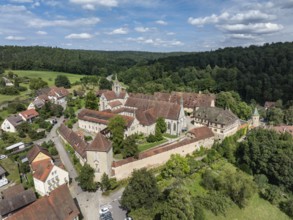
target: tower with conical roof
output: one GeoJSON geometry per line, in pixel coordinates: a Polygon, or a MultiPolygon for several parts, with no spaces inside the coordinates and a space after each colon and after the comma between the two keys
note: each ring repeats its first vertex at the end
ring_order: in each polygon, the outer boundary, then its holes
{"type": "Polygon", "coordinates": [[[118,80],[117,78],[117,74],[115,74],[115,81],[114,79],[112,89],[116,94],[118,97],[122,89],[121,85],[118,80]]]}
{"type": "Polygon", "coordinates": [[[254,127],[258,127],[260,124],[260,116],[256,107],[255,106],[254,114],[253,112],[252,119],[252,126],[254,127]]]}

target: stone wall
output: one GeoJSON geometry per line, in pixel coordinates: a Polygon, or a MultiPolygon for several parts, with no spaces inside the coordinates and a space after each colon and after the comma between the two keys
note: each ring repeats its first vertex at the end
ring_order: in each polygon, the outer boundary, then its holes
{"type": "Polygon", "coordinates": [[[209,137],[202,140],[192,139],[190,140],[186,139],[177,143],[169,144],[147,151],[140,153],[138,159],[130,158],[115,162],[113,162],[112,171],[113,177],[115,177],[119,180],[124,179],[130,177],[134,169],[140,169],[145,167],[148,168],[153,168],[162,165],[167,162],[170,158],[172,154],[179,154],[183,156],[190,154],[196,150],[199,150],[202,145],[206,148],[210,148],[214,142],[214,137],[209,137]]]}

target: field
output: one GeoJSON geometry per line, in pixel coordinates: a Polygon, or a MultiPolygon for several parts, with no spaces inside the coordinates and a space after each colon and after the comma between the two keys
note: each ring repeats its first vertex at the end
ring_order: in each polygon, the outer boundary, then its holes
{"type": "MultiPolygon", "coordinates": [[[[72,84],[80,80],[83,76],[83,75],[72,74],[68,73],[57,72],[47,71],[33,71],[15,70],[11,71],[21,77],[37,78],[39,77],[41,78],[48,83],[49,86],[53,86],[54,85],[54,81],[58,74],[59,75],[66,75],[72,84]]],[[[0,105],[6,102],[15,100],[16,99],[23,100],[29,98],[30,90],[28,89],[27,91],[23,92],[22,92],[18,95],[14,96],[8,95],[1,95],[0,93],[0,105]]],[[[24,86],[28,88],[28,84],[21,84],[21,86],[24,86]]],[[[6,73],[8,72],[7,70],[6,73]]]]}
{"type": "Polygon", "coordinates": [[[70,81],[72,83],[73,83],[80,80],[83,76],[83,75],[72,74],[68,73],[59,72],[47,71],[32,71],[16,70],[11,71],[19,76],[24,77],[26,77],[24,76],[31,78],[37,78],[39,77],[48,82],[49,86],[53,86],[54,85],[54,81],[58,74],[59,75],[66,75],[70,81]]]}

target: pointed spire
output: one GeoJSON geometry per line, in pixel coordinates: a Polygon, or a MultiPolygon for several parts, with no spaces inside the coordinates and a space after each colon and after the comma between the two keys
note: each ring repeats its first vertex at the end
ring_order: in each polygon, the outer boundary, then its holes
{"type": "Polygon", "coordinates": [[[255,106],[255,109],[253,115],[254,116],[259,116],[258,110],[255,106]]]}

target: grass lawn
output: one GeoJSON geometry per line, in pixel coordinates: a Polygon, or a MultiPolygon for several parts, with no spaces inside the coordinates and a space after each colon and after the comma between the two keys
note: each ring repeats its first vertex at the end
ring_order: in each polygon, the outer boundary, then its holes
{"type": "Polygon", "coordinates": [[[156,142],[150,143],[146,143],[138,145],[138,149],[140,153],[141,152],[147,150],[163,143],[167,142],[167,139],[163,139],[163,140],[156,142]]]}
{"type": "Polygon", "coordinates": [[[7,159],[0,160],[0,164],[8,173],[7,179],[15,183],[20,183],[20,178],[18,169],[17,164],[13,162],[10,158],[5,158],[7,159]]]}
{"type": "Polygon", "coordinates": [[[237,206],[235,204],[230,207],[227,211],[226,216],[220,215],[216,216],[212,213],[208,211],[206,213],[206,219],[213,220],[228,220],[226,219],[233,220],[280,220],[289,220],[290,218],[284,213],[275,206],[272,205],[267,201],[259,197],[256,193],[249,201],[248,205],[243,209],[241,209],[237,206]]]}
{"type": "Polygon", "coordinates": [[[177,135],[171,135],[166,133],[162,135],[167,138],[174,139],[178,137],[177,135]]]}
{"type": "Polygon", "coordinates": [[[12,72],[22,77],[37,78],[39,77],[48,82],[49,86],[53,86],[54,85],[54,81],[58,74],[59,75],[66,75],[70,81],[72,83],[73,83],[80,80],[84,75],[80,75],[67,73],[59,72],[47,71],[43,71],[19,70],[13,70],[12,72]]]}
{"type": "MultiPolygon", "coordinates": [[[[45,71],[17,70],[12,70],[12,72],[22,77],[36,78],[40,77],[41,78],[48,83],[49,87],[54,85],[54,81],[58,74],[59,75],[66,75],[70,81],[72,83],[73,83],[80,80],[80,78],[84,77],[84,75],[81,75],[66,73],[61,72],[45,71]]],[[[30,94],[30,90],[29,89],[26,91],[22,92],[21,91],[19,95],[1,95],[0,93],[0,104],[4,103],[5,102],[12,101],[16,99],[23,100],[29,98],[28,94],[30,94]]],[[[30,85],[21,83],[20,85],[28,88],[29,86],[30,85]]],[[[8,74],[8,71],[4,72],[8,74]]]]}

